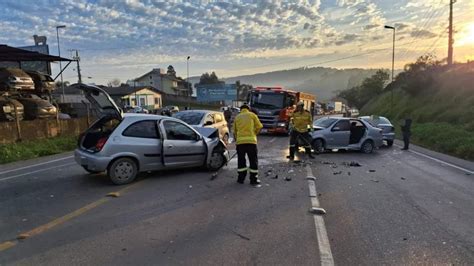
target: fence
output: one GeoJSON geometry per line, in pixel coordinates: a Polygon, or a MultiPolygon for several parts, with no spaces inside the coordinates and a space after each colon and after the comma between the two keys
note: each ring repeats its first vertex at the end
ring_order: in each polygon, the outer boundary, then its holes
{"type": "Polygon", "coordinates": [[[87,117],[78,118],[63,120],[36,120],[13,122],[0,122],[0,144],[13,143],[19,141],[30,141],[58,136],[76,136],[88,128],[89,123],[87,117]]]}

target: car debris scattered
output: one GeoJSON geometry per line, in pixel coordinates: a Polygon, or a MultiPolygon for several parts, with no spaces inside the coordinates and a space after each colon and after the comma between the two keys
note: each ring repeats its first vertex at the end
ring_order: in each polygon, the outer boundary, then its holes
{"type": "Polygon", "coordinates": [[[406,180],[406,178],[405,177],[401,177],[401,180],[406,180]]]}
{"type": "Polygon", "coordinates": [[[114,198],[120,197],[120,193],[118,192],[111,192],[109,193],[105,196],[110,197],[116,197],[114,198]]]}
{"type": "Polygon", "coordinates": [[[369,172],[376,172],[376,170],[372,169],[370,169],[369,172]]]}
{"type": "Polygon", "coordinates": [[[342,171],[337,171],[339,172],[333,172],[334,175],[338,175],[342,173],[342,171]]]}
{"type": "Polygon", "coordinates": [[[292,178],[287,176],[287,177],[284,178],[285,181],[291,181],[292,179],[292,178]]]}
{"type": "Polygon", "coordinates": [[[318,207],[312,207],[310,210],[311,213],[313,214],[320,215],[324,215],[326,214],[326,210],[322,208],[318,207]]]}
{"type": "Polygon", "coordinates": [[[379,181],[380,180],[372,179],[370,180],[373,182],[378,183],[379,181]]]}

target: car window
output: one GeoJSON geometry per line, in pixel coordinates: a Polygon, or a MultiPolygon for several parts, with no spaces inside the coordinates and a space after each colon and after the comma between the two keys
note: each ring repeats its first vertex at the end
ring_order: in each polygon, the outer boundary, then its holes
{"type": "Polygon", "coordinates": [[[163,124],[166,133],[167,139],[172,140],[196,140],[197,136],[196,132],[187,126],[181,123],[173,121],[165,121],[163,124]]]}
{"type": "Polygon", "coordinates": [[[223,121],[223,116],[221,114],[217,113],[214,114],[215,123],[219,123],[223,121]]]}
{"type": "Polygon", "coordinates": [[[159,138],[158,132],[157,130],[156,121],[152,120],[145,120],[147,121],[142,121],[136,122],[126,128],[122,134],[124,136],[130,137],[147,138],[159,138]]]}
{"type": "Polygon", "coordinates": [[[333,131],[349,131],[350,129],[350,125],[349,120],[341,120],[335,124],[333,128],[333,131]],[[340,129],[335,129],[335,128],[339,128],[340,129]]]}
{"type": "Polygon", "coordinates": [[[327,128],[331,126],[337,119],[331,118],[322,118],[315,120],[313,123],[313,125],[318,127],[327,128]]]}
{"type": "Polygon", "coordinates": [[[188,124],[193,125],[199,125],[202,119],[204,114],[203,113],[191,112],[179,112],[172,116],[183,121],[188,124]]]}
{"type": "Polygon", "coordinates": [[[351,125],[352,124],[355,123],[353,124],[357,127],[364,127],[364,125],[358,120],[350,120],[351,125]]]}

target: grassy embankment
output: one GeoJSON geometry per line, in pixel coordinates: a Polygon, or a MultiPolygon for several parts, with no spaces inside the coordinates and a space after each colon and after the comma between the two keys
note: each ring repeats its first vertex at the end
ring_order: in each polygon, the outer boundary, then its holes
{"type": "Polygon", "coordinates": [[[376,114],[387,116],[396,125],[398,136],[400,136],[399,125],[402,118],[409,117],[413,119],[412,130],[412,142],[424,147],[461,158],[473,161],[474,157],[474,70],[472,66],[465,65],[459,68],[437,73],[431,87],[423,89],[422,93],[415,95],[408,93],[399,86],[395,88],[393,98],[394,107],[392,112],[390,105],[391,99],[391,93],[387,92],[367,103],[361,110],[361,114],[376,114]]]}
{"type": "Polygon", "coordinates": [[[31,141],[27,141],[9,144],[0,144],[0,164],[2,164],[17,161],[30,159],[48,155],[51,155],[73,150],[76,146],[77,140],[77,136],[66,136],[62,137],[58,137],[46,139],[31,141]]]}

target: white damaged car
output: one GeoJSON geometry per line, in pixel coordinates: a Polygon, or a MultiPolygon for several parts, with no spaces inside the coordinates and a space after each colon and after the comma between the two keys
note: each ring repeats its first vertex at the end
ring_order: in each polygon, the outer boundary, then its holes
{"type": "Polygon", "coordinates": [[[210,170],[217,170],[226,164],[229,159],[229,153],[224,143],[219,139],[219,135],[216,129],[208,128],[194,128],[180,120],[166,116],[143,114],[123,113],[110,96],[102,89],[93,85],[75,84],[71,86],[83,91],[86,97],[95,108],[101,113],[101,117],[88,129],[80,135],[77,148],[75,152],[75,161],[90,173],[106,172],[113,183],[118,185],[130,183],[134,180],[139,172],[204,166],[210,170]]]}

